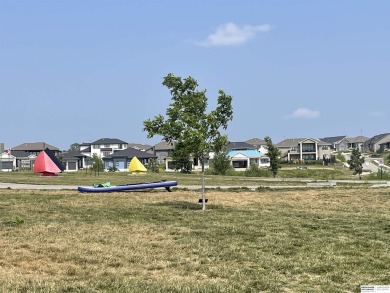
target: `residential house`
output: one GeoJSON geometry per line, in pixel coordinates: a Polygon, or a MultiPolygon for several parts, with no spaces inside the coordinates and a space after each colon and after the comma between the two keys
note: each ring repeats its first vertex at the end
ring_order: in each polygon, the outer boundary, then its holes
{"type": "Polygon", "coordinates": [[[56,147],[44,142],[35,142],[33,143],[24,143],[14,147],[10,148],[10,152],[4,152],[0,155],[2,163],[0,169],[7,170],[32,170],[36,158],[40,152],[47,148],[52,151],[55,156],[60,157],[61,151],[56,147]]]}
{"type": "Polygon", "coordinates": [[[373,151],[371,152],[383,151],[387,149],[390,149],[390,133],[383,133],[385,134],[380,134],[373,137],[365,141],[363,145],[363,150],[366,151],[373,151]]]}
{"type": "MultiPolygon", "coordinates": [[[[90,155],[92,158],[95,154],[96,155],[100,158],[104,158],[105,157],[113,154],[118,151],[124,150],[124,149],[128,148],[128,143],[119,139],[113,138],[102,138],[96,141],[95,141],[90,144],[91,150],[90,155]]],[[[87,155],[86,150],[87,149],[81,149],[81,147],[80,146],[80,150],[82,153],[87,155]]],[[[86,144],[82,143],[81,146],[85,147],[86,144]]]]}
{"type": "Polygon", "coordinates": [[[255,146],[258,151],[263,153],[267,153],[268,152],[268,148],[266,142],[264,140],[257,138],[253,138],[246,141],[244,142],[246,143],[255,146]]]}
{"type": "Polygon", "coordinates": [[[227,155],[230,161],[233,168],[238,171],[248,169],[251,165],[255,165],[258,167],[269,167],[270,165],[270,159],[262,153],[256,150],[233,150],[227,153],[227,155]]]}
{"type": "Polygon", "coordinates": [[[61,151],[56,147],[51,145],[44,142],[36,142],[34,143],[24,143],[14,147],[10,149],[13,151],[24,151],[30,154],[37,156],[39,155],[39,153],[47,148],[57,157],[61,154],[61,151]]]}
{"type": "Polygon", "coordinates": [[[0,171],[26,170],[32,170],[33,166],[34,163],[37,156],[34,155],[24,151],[5,151],[0,154],[0,171]]]}
{"type": "Polygon", "coordinates": [[[87,155],[82,153],[81,151],[75,150],[74,151],[64,152],[63,152],[61,156],[61,160],[65,167],[65,171],[78,171],[78,170],[90,167],[92,163],[92,161],[91,157],[87,155]]]}
{"type": "Polygon", "coordinates": [[[239,150],[256,150],[258,149],[256,145],[250,144],[246,142],[229,142],[228,146],[227,144],[227,149],[228,151],[239,150]]]}
{"type": "Polygon", "coordinates": [[[287,161],[295,160],[299,161],[310,160],[315,160],[330,159],[331,153],[332,143],[324,142],[320,140],[311,138],[292,138],[290,139],[286,139],[276,144],[276,147],[281,151],[282,157],[287,161]]]}
{"type": "MultiPolygon", "coordinates": [[[[344,149],[340,149],[340,145],[344,140],[344,139],[348,137],[345,134],[344,136],[340,136],[328,137],[318,139],[324,142],[332,144],[331,145],[332,150],[337,151],[346,150],[344,149]]],[[[342,143],[342,148],[346,147],[345,146],[345,142],[343,145],[342,143]]]]}
{"type": "Polygon", "coordinates": [[[79,146],[79,150],[66,152],[62,153],[62,161],[65,166],[65,171],[76,171],[85,168],[90,168],[92,165],[92,159],[95,154],[98,158],[103,158],[125,149],[128,147],[128,143],[119,139],[113,138],[102,138],[91,143],[81,143],[79,146]]]}
{"type": "Polygon", "coordinates": [[[259,146],[255,143],[241,142],[230,142],[227,147],[228,153],[227,155],[231,162],[232,167],[236,170],[245,170],[251,166],[251,165],[255,165],[259,167],[265,167],[269,166],[270,162],[268,157],[262,152],[258,151],[259,146]]]}
{"type": "Polygon", "coordinates": [[[158,164],[162,163],[166,163],[168,157],[172,157],[172,154],[174,147],[173,145],[168,143],[164,141],[162,141],[150,148],[147,152],[156,156],[157,158],[157,162],[158,164]]]}
{"type": "Polygon", "coordinates": [[[364,142],[369,139],[369,138],[362,136],[359,136],[355,137],[345,137],[339,144],[339,146],[338,151],[342,151],[352,149],[357,149],[360,151],[362,151],[364,142]]]}
{"type": "Polygon", "coordinates": [[[106,156],[102,159],[104,163],[104,168],[107,170],[115,166],[119,171],[128,171],[128,167],[133,157],[137,157],[142,164],[147,167],[151,159],[157,159],[157,156],[144,151],[141,151],[130,147],[123,150],[115,152],[113,154],[106,156]]]}

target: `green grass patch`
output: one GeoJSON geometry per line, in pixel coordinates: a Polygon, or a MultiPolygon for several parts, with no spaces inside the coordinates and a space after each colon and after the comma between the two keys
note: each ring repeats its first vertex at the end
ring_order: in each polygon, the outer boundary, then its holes
{"type": "Polygon", "coordinates": [[[155,191],[100,194],[81,194],[74,191],[50,191],[0,190],[0,292],[358,292],[360,284],[389,284],[390,240],[390,189],[341,188],[335,189],[285,191],[269,191],[263,188],[258,192],[238,191],[211,191],[206,194],[209,201],[206,211],[202,212],[198,200],[199,192],[177,190],[171,193],[155,191]]]}

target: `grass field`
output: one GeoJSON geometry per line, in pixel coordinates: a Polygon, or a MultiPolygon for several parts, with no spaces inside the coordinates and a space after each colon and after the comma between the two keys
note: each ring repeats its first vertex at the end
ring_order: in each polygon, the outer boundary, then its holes
{"type": "Polygon", "coordinates": [[[148,191],[102,194],[81,194],[74,191],[52,191],[0,190],[0,292],[359,292],[362,284],[390,284],[389,264],[390,260],[390,188],[368,189],[368,187],[289,191],[231,192],[208,191],[209,204],[203,213],[197,203],[199,192],[177,190],[173,192],[148,191]]]}
{"type": "MultiPolygon", "coordinates": [[[[179,185],[197,185],[201,186],[201,174],[197,173],[191,174],[183,174],[174,172],[150,173],[143,175],[131,175],[126,172],[105,172],[97,174],[84,171],[62,173],[57,176],[49,177],[43,177],[28,171],[22,171],[20,172],[0,172],[0,182],[13,183],[22,183],[46,185],[71,185],[75,186],[84,185],[90,185],[101,182],[110,181],[112,185],[140,182],[161,180],[162,179],[178,181],[179,185]]],[[[236,172],[236,174],[242,176],[222,176],[206,175],[206,185],[219,186],[251,186],[256,185],[261,186],[284,185],[303,185],[295,179],[316,180],[357,179],[348,168],[340,168],[334,169],[311,166],[306,170],[298,170],[293,167],[285,167],[280,170],[277,177],[277,181],[273,181],[272,177],[268,178],[260,177],[243,177],[244,172],[236,172]]]]}

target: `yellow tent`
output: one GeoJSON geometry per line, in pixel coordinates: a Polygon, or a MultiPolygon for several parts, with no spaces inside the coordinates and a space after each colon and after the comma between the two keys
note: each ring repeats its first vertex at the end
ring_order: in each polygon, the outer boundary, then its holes
{"type": "Polygon", "coordinates": [[[144,165],[140,162],[136,156],[134,156],[130,162],[129,167],[129,172],[132,173],[139,174],[143,174],[147,172],[147,170],[144,165]]]}

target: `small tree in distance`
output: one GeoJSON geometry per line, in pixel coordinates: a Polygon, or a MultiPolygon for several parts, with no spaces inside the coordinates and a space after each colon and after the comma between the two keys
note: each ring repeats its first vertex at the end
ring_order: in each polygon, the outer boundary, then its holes
{"type": "Polygon", "coordinates": [[[232,120],[233,116],[232,105],[232,97],[219,90],[218,103],[217,108],[206,114],[207,103],[206,90],[197,90],[198,84],[196,80],[191,77],[183,79],[171,73],[164,77],[163,83],[170,91],[172,98],[172,102],[166,112],[167,119],[161,115],[155,116],[153,120],[147,119],[144,123],[144,131],[148,132],[147,138],[151,138],[155,135],[161,135],[167,143],[171,144],[175,143],[180,145],[180,151],[199,158],[202,168],[202,210],[205,210],[205,186],[204,167],[205,159],[211,150],[217,152],[227,145],[227,136],[220,133],[221,128],[226,130],[228,122],[232,120]]]}
{"type": "Polygon", "coordinates": [[[78,143],[75,143],[71,144],[68,150],[69,151],[79,151],[80,149],[80,145],[78,143]]]}
{"type": "Polygon", "coordinates": [[[355,149],[352,150],[352,153],[350,159],[349,161],[348,159],[349,169],[353,170],[353,174],[356,175],[358,174],[359,175],[359,179],[361,179],[361,175],[363,171],[363,164],[365,160],[362,156],[359,150],[355,148],[355,149]]]}
{"type": "Polygon", "coordinates": [[[268,136],[267,135],[264,139],[266,143],[268,149],[268,153],[267,154],[270,160],[270,166],[269,168],[273,174],[273,177],[276,177],[277,174],[279,169],[281,168],[280,163],[280,158],[281,152],[272,142],[271,138],[268,136]]]}
{"type": "Polygon", "coordinates": [[[219,152],[215,153],[211,164],[213,169],[214,175],[225,175],[228,170],[232,169],[231,163],[228,157],[227,156],[227,151],[224,149],[219,152]]]}

